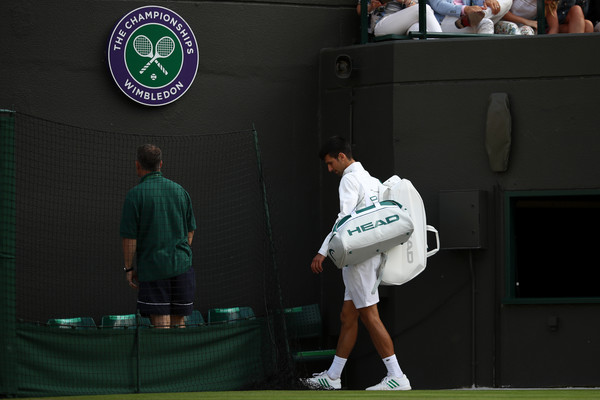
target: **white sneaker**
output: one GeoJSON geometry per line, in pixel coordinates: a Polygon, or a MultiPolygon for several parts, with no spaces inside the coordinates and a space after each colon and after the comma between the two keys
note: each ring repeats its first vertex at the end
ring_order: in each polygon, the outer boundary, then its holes
{"type": "Polygon", "coordinates": [[[307,386],[312,389],[319,389],[332,390],[341,389],[341,379],[331,379],[327,374],[327,370],[321,373],[314,373],[312,378],[301,379],[301,382],[307,386]]]}
{"type": "Polygon", "coordinates": [[[411,390],[410,382],[405,374],[401,377],[397,377],[389,376],[384,377],[380,383],[376,385],[367,388],[366,390],[411,390]]]}

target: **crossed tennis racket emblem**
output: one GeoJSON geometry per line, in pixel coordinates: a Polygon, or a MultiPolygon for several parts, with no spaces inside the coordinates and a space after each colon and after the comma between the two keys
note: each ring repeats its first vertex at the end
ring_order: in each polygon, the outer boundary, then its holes
{"type": "Polygon", "coordinates": [[[150,60],[143,66],[139,72],[139,74],[143,74],[146,69],[154,62],[166,76],[169,72],[162,66],[158,60],[160,58],[167,58],[172,54],[175,48],[175,44],[172,38],[167,36],[162,37],[157,42],[155,47],[150,39],[143,35],[138,35],[133,42],[133,46],[138,55],[145,58],[150,58],[150,60]]]}

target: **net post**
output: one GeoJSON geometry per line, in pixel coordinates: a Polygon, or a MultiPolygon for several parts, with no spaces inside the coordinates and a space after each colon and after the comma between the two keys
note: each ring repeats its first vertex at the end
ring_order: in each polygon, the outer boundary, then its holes
{"type": "MultiPolygon", "coordinates": [[[[266,187],[262,165],[262,161],[258,139],[258,133],[253,123],[252,130],[256,154],[259,179],[262,191],[263,205],[265,216],[266,229],[269,242],[269,246],[273,269],[273,273],[276,281],[277,291],[277,305],[279,309],[281,321],[281,332],[283,336],[285,352],[285,362],[289,369],[293,369],[292,356],[288,340],[288,334],[285,319],[282,297],[281,288],[279,282],[279,274],[275,255],[275,251],[270,216],[266,187]]],[[[269,323],[269,317],[267,314],[267,323],[269,323]]]]}
{"type": "Polygon", "coordinates": [[[135,341],[136,363],[136,372],[135,370],[136,378],[136,393],[141,393],[141,373],[140,369],[141,365],[140,354],[140,333],[142,322],[142,318],[139,309],[136,313],[136,324],[135,341]]]}
{"type": "Polygon", "coordinates": [[[2,214],[0,218],[0,310],[0,355],[0,393],[7,395],[15,395],[17,391],[17,385],[14,372],[16,368],[16,272],[16,231],[15,227],[16,219],[16,168],[14,148],[15,134],[15,111],[1,109],[0,115],[0,209],[2,214]]]}

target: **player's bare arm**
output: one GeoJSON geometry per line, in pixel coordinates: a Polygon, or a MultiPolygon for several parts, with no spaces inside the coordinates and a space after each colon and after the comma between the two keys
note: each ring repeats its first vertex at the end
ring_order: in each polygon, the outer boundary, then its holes
{"type": "Polygon", "coordinates": [[[317,274],[322,272],[323,270],[322,264],[325,258],[326,257],[320,254],[317,254],[313,259],[311,263],[311,269],[313,273],[317,274]]]}
{"type": "MultiPolygon", "coordinates": [[[[124,265],[126,269],[132,268],[137,245],[137,239],[123,238],[122,245],[123,249],[124,261],[124,265]]],[[[137,271],[133,270],[126,273],[126,278],[129,284],[133,288],[137,288],[137,271]]]]}

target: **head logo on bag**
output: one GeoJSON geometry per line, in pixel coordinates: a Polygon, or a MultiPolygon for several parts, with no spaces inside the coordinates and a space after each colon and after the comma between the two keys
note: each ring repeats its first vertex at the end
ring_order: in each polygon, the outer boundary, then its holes
{"type": "Polygon", "coordinates": [[[367,231],[371,230],[383,225],[387,225],[394,222],[398,221],[401,217],[398,215],[393,215],[386,217],[384,221],[380,219],[373,222],[369,222],[363,225],[355,227],[355,229],[353,230],[348,229],[347,233],[351,236],[355,233],[363,233],[367,231]]]}
{"type": "Polygon", "coordinates": [[[328,255],[337,267],[341,269],[347,265],[354,265],[365,261],[407,241],[414,230],[413,223],[406,209],[395,201],[385,201],[379,202],[375,201],[373,205],[356,211],[340,220],[334,227],[332,235],[328,245],[328,255]]]}

